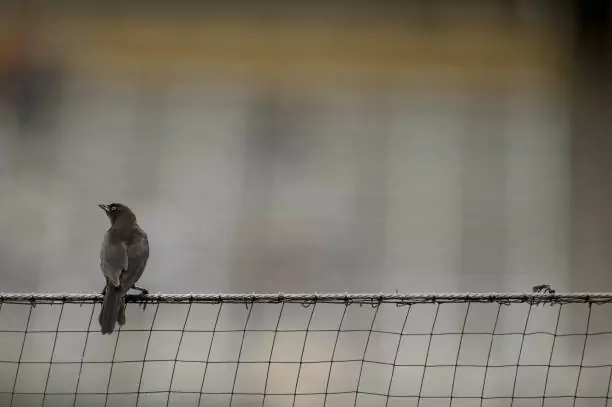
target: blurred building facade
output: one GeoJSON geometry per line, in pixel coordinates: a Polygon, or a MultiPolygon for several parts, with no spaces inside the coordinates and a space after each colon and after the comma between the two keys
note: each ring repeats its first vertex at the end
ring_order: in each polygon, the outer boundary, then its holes
{"type": "MultiPolygon", "coordinates": [[[[574,246],[589,245],[590,231],[576,244],[572,231],[600,218],[576,202],[581,176],[576,172],[575,155],[572,85],[570,9],[544,3],[499,1],[460,6],[450,2],[337,4],[328,8],[270,4],[247,8],[200,6],[171,13],[134,6],[126,9],[61,6],[45,10],[35,5],[3,12],[2,47],[1,170],[3,229],[13,231],[1,238],[3,291],[86,291],[98,289],[97,252],[105,221],[94,204],[120,200],[134,207],[152,239],[154,252],[146,280],[152,291],[440,291],[523,290],[538,282],[552,282],[560,288],[598,288],[572,276],[574,246]],[[588,212],[594,219],[586,222],[575,210],[588,212]]],[[[600,264],[605,264],[603,236],[601,243],[600,264]]]]}
{"type": "MultiPolygon", "coordinates": [[[[606,2],[460,1],[388,2],[337,2],[324,8],[288,2],[270,2],[248,7],[234,4],[147,9],[135,2],[131,5],[54,3],[53,9],[20,2],[3,2],[0,25],[0,224],[6,233],[0,234],[0,291],[99,291],[102,285],[97,258],[106,220],[95,204],[120,201],[133,207],[150,236],[153,255],[141,284],[154,292],[281,291],[521,291],[545,282],[562,291],[611,290],[612,197],[609,119],[609,7],[606,2]]],[[[130,323],[146,326],[147,317],[133,311],[130,323]]],[[[283,367],[277,380],[293,383],[283,367]]],[[[450,313],[461,320],[460,307],[450,313]]],[[[275,310],[262,318],[276,319],[275,310]]]]}

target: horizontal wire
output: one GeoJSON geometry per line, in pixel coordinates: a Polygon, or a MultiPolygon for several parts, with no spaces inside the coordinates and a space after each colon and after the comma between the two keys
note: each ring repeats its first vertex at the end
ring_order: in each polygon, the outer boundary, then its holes
{"type": "MultiPolygon", "coordinates": [[[[525,368],[582,368],[591,369],[612,368],[612,364],[583,365],[577,364],[527,364],[523,363],[519,364],[494,364],[490,365],[482,364],[411,364],[394,363],[372,360],[353,359],[329,360],[295,360],[291,361],[265,360],[218,360],[214,361],[198,360],[172,359],[141,359],[139,360],[92,360],[82,362],[85,364],[117,364],[152,363],[171,363],[175,362],[189,364],[277,364],[281,365],[286,364],[333,364],[366,363],[387,366],[394,366],[400,368],[406,367],[415,368],[453,368],[457,367],[476,368],[514,368],[518,367],[525,368]]],[[[49,361],[23,361],[0,360],[0,364],[42,364],[49,365],[49,361]]],[[[80,364],[82,361],[52,361],[51,365],[61,365],[80,364]]]]}
{"type": "MultiPolygon", "coordinates": [[[[383,335],[407,337],[416,336],[511,336],[529,336],[574,337],[584,337],[585,333],[556,333],[543,331],[523,332],[464,332],[402,332],[404,333],[390,331],[362,329],[310,329],[309,332],[324,333],[366,333],[370,332],[383,335]]],[[[211,333],[241,333],[246,331],[248,333],[305,333],[307,329],[259,329],[255,328],[239,329],[223,329],[215,330],[187,329],[183,330],[179,328],[173,329],[168,328],[138,329],[122,328],[121,333],[140,332],[159,332],[211,333]]],[[[26,334],[53,334],[57,333],[68,334],[81,334],[85,333],[98,334],[99,330],[95,329],[83,330],[61,329],[57,330],[43,329],[28,329],[26,334]]],[[[11,333],[23,335],[24,330],[12,329],[4,330],[0,328],[0,333],[11,333]]],[[[587,336],[593,336],[612,335],[612,331],[603,331],[599,332],[589,332],[587,336]]]]}
{"type": "MultiPolygon", "coordinates": [[[[606,399],[611,398],[606,396],[568,395],[521,396],[468,396],[420,395],[411,394],[407,395],[390,394],[376,392],[362,391],[343,391],[284,393],[242,392],[206,392],[179,390],[152,390],[150,391],[124,391],[109,393],[113,396],[144,394],[178,394],[195,395],[228,396],[232,395],[236,396],[282,396],[286,397],[299,396],[314,396],[335,395],[352,395],[357,394],[383,397],[398,398],[429,399],[442,399],[446,400],[453,399],[496,400],[531,400],[554,399],[606,399]]],[[[39,392],[15,392],[16,395],[61,396],[104,396],[108,393],[102,392],[80,392],[76,393],[62,392],[49,392],[45,393],[39,392]]],[[[0,391],[0,395],[9,395],[14,393],[6,391],[0,391]]]]}
{"type": "MultiPolygon", "coordinates": [[[[305,306],[315,302],[324,303],[367,304],[374,305],[385,303],[394,303],[400,305],[409,305],[425,303],[499,303],[503,304],[518,303],[541,304],[578,303],[601,304],[606,303],[612,303],[612,293],[536,293],[532,292],[514,293],[413,293],[350,293],[345,293],[194,293],[182,294],[160,293],[144,295],[127,295],[127,302],[136,303],[285,303],[301,303],[305,306]]],[[[103,296],[99,293],[0,293],[0,303],[97,303],[102,302],[103,296]]]]}

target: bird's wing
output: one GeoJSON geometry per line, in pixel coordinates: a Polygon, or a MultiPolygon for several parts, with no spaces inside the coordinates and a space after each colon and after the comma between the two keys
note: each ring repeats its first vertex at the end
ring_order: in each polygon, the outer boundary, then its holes
{"type": "Polygon", "coordinates": [[[126,272],[122,276],[121,281],[125,290],[129,290],[139,279],[142,275],[147,264],[149,256],[149,246],[147,237],[144,234],[136,243],[129,246],[127,251],[129,260],[126,272]]]}
{"type": "Polygon", "coordinates": [[[114,286],[119,286],[120,282],[120,277],[122,273],[128,266],[128,259],[126,247],[124,243],[114,239],[111,230],[105,236],[102,246],[100,255],[101,261],[101,268],[105,277],[109,279],[114,286]]]}

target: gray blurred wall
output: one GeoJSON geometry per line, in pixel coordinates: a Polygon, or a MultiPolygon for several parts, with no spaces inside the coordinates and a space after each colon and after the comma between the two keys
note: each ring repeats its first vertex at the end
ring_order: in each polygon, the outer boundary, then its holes
{"type": "MultiPolygon", "coordinates": [[[[107,222],[96,204],[117,201],[133,206],[152,243],[152,257],[141,283],[153,292],[402,291],[524,291],[535,284],[548,283],[559,291],[610,291],[610,233],[609,141],[607,77],[605,52],[582,55],[579,35],[574,50],[578,63],[567,71],[570,81],[517,81],[508,86],[446,85],[444,73],[437,84],[404,81],[316,83],[263,80],[220,80],[204,75],[170,83],[112,78],[71,71],[59,80],[46,118],[37,124],[14,113],[14,99],[0,103],[0,221],[4,232],[0,237],[0,291],[41,291],[88,292],[100,290],[103,284],[98,267],[98,250],[107,222]]],[[[498,349],[500,360],[523,364],[553,352],[552,343],[532,343],[527,357],[518,352],[519,339],[498,349]]],[[[527,330],[525,307],[514,306],[499,320],[502,331],[527,330]]],[[[586,307],[570,309],[568,329],[583,334],[586,307]]],[[[570,367],[552,381],[552,388],[579,387],[575,372],[570,367]]],[[[445,312],[449,329],[458,332],[466,309],[459,305],[445,312]]],[[[537,309],[533,330],[548,328],[556,313],[537,309]]],[[[453,361],[455,345],[440,343],[435,357],[444,362],[453,361]]],[[[491,331],[493,305],[482,311],[489,319],[476,317],[475,330],[491,331]]],[[[577,357],[587,342],[559,345],[561,356],[577,357]]],[[[393,356],[394,348],[382,341],[371,348],[378,360],[393,356]]],[[[137,313],[130,312],[131,327],[149,327],[151,313],[137,313]]],[[[256,324],[273,324],[278,316],[278,307],[259,314],[256,324]]],[[[230,312],[229,321],[240,329],[247,312],[241,307],[230,312]]],[[[281,368],[274,377],[275,385],[293,385],[295,379],[281,368]]],[[[429,331],[432,316],[424,311],[410,323],[429,331]]],[[[587,353],[597,359],[610,345],[595,340],[587,353]]],[[[542,375],[542,371],[529,371],[519,376],[526,386],[542,375]]],[[[184,318],[185,308],[169,309],[167,319],[176,322],[184,318]]],[[[157,349],[174,349],[178,342],[160,336],[157,349]]],[[[323,343],[310,338],[314,358],[323,357],[323,343]]],[[[121,345],[142,350],[143,338],[136,336],[121,345]]],[[[101,348],[91,347],[93,356],[108,361],[112,354],[101,348]]],[[[215,355],[233,355],[230,342],[220,344],[215,355]]],[[[343,350],[364,353],[357,343],[347,343],[343,350]]],[[[601,395],[588,380],[581,391],[601,395]]],[[[482,378],[474,376],[462,386],[481,385],[482,378]]],[[[328,374],[323,368],[309,376],[307,382],[328,374]]],[[[288,350],[279,345],[279,358],[291,359],[288,350]]],[[[329,313],[327,322],[337,328],[338,315],[329,313]]],[[[363,323],[371,321],[372,311],[355,318],[363,323]]],[[[246,341],[261,353],[264,346],[254,339],[246,341]]],[[[367,383],[387,384],[376,373],[367,383]]],[[[597,317],[604,330],[610,319],[604,314],[597,317]]],[[[13,374],[5,374],[0,381],[12,384],[13,374]]],[[[507,379],[490,385],[499,392],[507,379]]],[[[472,341],[471,356],[483,345],[472,341]]],[[[200,308],[207,322],[215,316],[200,308]]],[[[443,373],[429,375],[436,385],[443,373]]],[[[194,342],[185,351],[199,350],[194,342]]],[[[596,39],[586,34],[585,45],[596,39]]],[[[24,317],[16,312],[8,321],[24,317]]]]}
{"type": "Polygon", "coordinates": [[[303,96],[290,92],[268,101],[247,86],[195,84],[150,92],[125,84],[72,80],[64,85],[57,127],[24,137],[10,117],[2,121],[2,230],[11,230],[0,238],[3,262],[2,291],[93,291],[102,284],[97,262],[100,239],[108,223],[96,203],[118,201],[133,206],[152,243],[152,259],[142,283],[155,292],[219,291],[520,291],[540,282],[551,282],[559,289],[568,289],[568,132],[563,120],[567,113],[552,90],[522,89],[496,96],[399,88],[375,93],[322,89],[303,96]]]}

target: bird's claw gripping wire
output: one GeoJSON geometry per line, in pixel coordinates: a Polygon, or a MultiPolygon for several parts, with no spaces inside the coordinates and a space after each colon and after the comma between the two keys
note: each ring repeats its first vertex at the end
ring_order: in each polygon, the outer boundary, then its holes
{"type": "MultiPolygon", "coordinates": [[[[135,285],[132,288],[132,289],[140,291],[140,296],[143,297],[147,296],[149,293],[150,292],[146,289],[135,285]]],[[[145,311],[147,304],[147,303],[148,302],[144,301],[139,305],[142,306],[142,310],[145,311]]]]}

